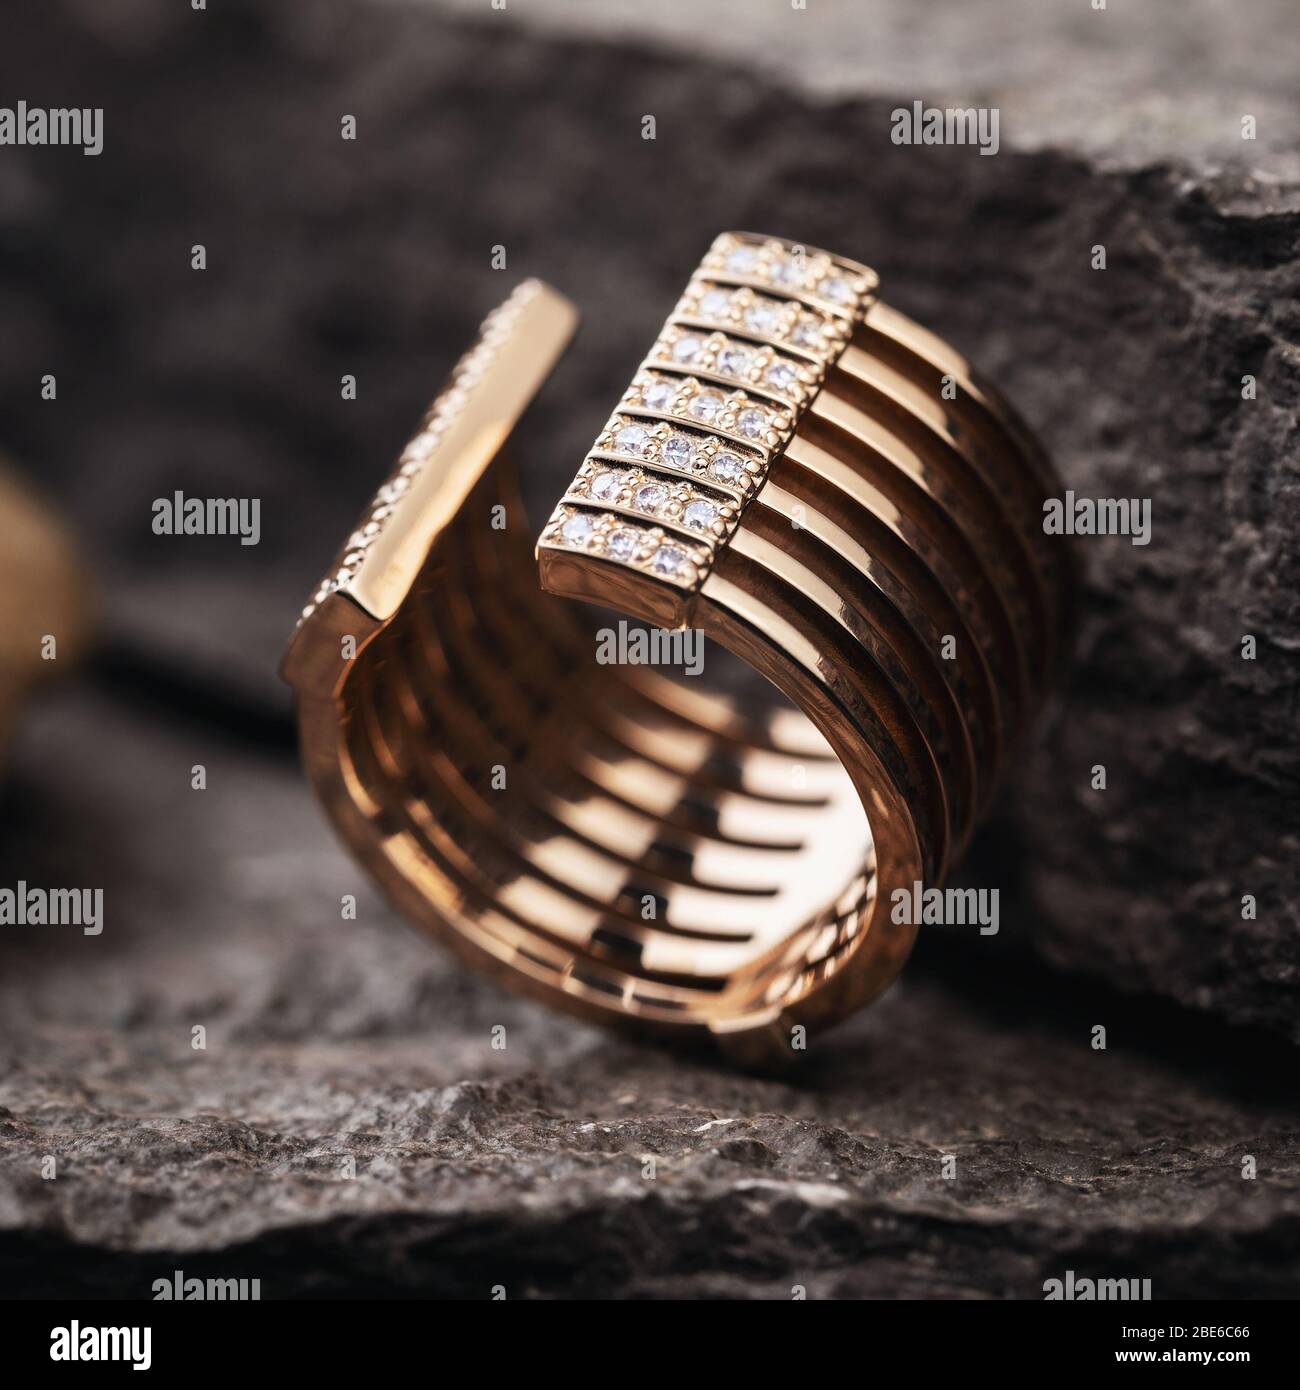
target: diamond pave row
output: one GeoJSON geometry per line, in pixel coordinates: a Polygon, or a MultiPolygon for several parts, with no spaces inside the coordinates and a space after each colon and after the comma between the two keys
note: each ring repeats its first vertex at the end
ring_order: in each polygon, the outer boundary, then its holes
{"type": "Polygon", "coordinates": [[[415,477],[424,470],[453,421],[457,418],[497,354],[500,347],[510,338],[522,310],[542,289],[536,280],[522,282],[509,297],[484,319],[476,341],[455,365],[449,383],[431,405],[414,437],[405,447],[394,470],[376,492],[368,508],[336,558],[335,567],[327,574],[298,619],[300,626],[329,595],[355,577],[367,553],[410,488],[415,477]]]}
{"type": "Polygon", "coordinates": [[[728,232],[716,239],[542,534],[539,544],[629,565],[665,583],[691,591],[699,587],[821,385],[870,306],[877,280],[869,269],[793,243],[728,232]]]}

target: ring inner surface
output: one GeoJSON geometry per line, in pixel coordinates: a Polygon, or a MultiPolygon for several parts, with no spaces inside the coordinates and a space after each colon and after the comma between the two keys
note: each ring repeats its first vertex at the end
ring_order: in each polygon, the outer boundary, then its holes
{"type": "MultiPolygon", "coordinates": [[[[540,591],[531,537],[507,458],[497,459],[426,561],[418,583],[394,618],[361,652],[343,693],[340,755],[354,798],[361,797],[386,859],[468,943],[541,986],[649,1023],[707,1026],[789,1004],[834,970],[870,917],[876,886],[871,832],[857,790],[820,732],[761,678],[746,670],[766,698],[707,688],[699,679],[643,664],[600,661],[597,625],[617,630],[620,615],[607,613],[595,626],[583,606],[540,591]],[[499,502],[512,523],[497,531],[486,520],[499,502]]],[[[737,659],[711,645],[703,665],[726,667],[737,659]]]]}

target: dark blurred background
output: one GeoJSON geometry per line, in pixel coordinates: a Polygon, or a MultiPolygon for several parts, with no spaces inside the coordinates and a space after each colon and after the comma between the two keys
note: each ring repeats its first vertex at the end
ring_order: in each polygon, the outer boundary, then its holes
{"type": "Polygon", "coordinates": [[[1033,1296],[1065,1270],[1154,1279],[1157,1295],[1295,1294],[1300,1201],[1293,1047],[1300,1038],[1297,457],[1300,24],[1290,3],[988,4],[541,3],[213,0],[204,12],[163,0],[48,0],[0,20],[0,105],[104,107],[104,153],[0,146],[0,452],[75,538],[49,576],[18,557],[34,523],[5,511],[7,683],[31,678],[30,633],[57,629],[71,640],[10,735],[0,807],[0,881],[104,887],[103,936],[7,926],[0,941],[0,1279],[11,1291],[145,1296],[158,1270],[261,1277],[265,1296],[348,1292],[777,1296],[1033,1296]],[[953,341],[1020,406],[1078,494],[1152,498],[1153,541],[1085,540],[1085,619],[1072,686],[966,870],[1004,895],[998,938],[934,932],[889,1000],[827,1040],[797,1080],[753,1079],[606,1039],[472,980],[403,930],[325,829],[296,767],[287,694],[274,675],[282,642],[336,547],[484,313],[525,275],[541,275],[579,303],[584,329],[531,419],[524,460],[535,521],[562,488],[707,242],[724,227],[767,231],[830,247],[878,268],[885,297],[953,341]],[[891,145],[890,111],[913,102],[999,108],[1001,151],[891,145]],[[176,492],[261,498],[262,541],[154,535],[151,503],[176,492]],[[359,921],[339,921],[341,894],[360,896],[359,921]],[[959,1181],[939,1180],[944,1153],[959,1156],[959,1181]]]}

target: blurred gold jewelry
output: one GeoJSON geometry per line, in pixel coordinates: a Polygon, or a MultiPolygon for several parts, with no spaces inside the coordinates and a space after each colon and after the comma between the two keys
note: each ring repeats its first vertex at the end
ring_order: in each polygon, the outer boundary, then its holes
{"type": "Polygon", "coordinates": [[[0,551],[0,757],[25,700],[39,683],[69,674],[79,664],[88,645],[93,612],[85,566],[75,538],[67,531],[61,518],[0,462],[0,533],[5,539],[0,551]]]}
{"type": "Polygon", "coordinates": [[[539,282],[526,282],[491,316],[308,609],[286,655],[308,772],[342,836],[406,916],[512,987],[585,1017],[673,1036],[711,1036],[743,1060],[782,1055],[883,991],[906,959],[916,924],[892,920],[891,893],[940,883],[1017,748],[1064,652],[1071,592],[1067,558],[1042,535],[1042,502],[1056,487],[1041,451],[1007,408],[948,347],[876,299],[877,276],[864,266],[788,242],[729,232],[717,239],[549,521],[533,553],[504,445],[576,326],[573,306],[539,282]],[[659,626],[699,628],[765,676],[790,705],[769,711],[629,665],[600,665],[574,606],[555,597],[586,599],[659,626]]]}

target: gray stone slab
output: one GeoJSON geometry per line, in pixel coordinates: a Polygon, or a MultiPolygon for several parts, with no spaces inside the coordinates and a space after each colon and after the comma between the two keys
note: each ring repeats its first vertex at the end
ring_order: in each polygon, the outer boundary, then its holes
{"type": "Polygon", "coordinates": [[[1013,150],[1072,149],[1097,162],[1126,168],[1176,159],[1195,166],[1252,168],[1265,180],[1300,175],[1295,136],[1295,75],[1300,66],[1300,31],[1291,0],[1145,0],[1141,5],[1102,0],[989,0],[976,6],[957,0],[863,5],[856,0],[711,0],[658,0],[652,5],[628,5],[587,0],[529,0],[497,9],[484,0],[392,0],[407,5],[570,37],[601,37],[744,66],[769,81],[826,101],[882,96],[943,107],[998,106],[1002,139],[1013,150]],[[1256,117],[1256,139],[1243,143],[1241,116],[1256,117]]]}
{"type": "Polygon", "coordinates": [[[499,1283],[513,1296],[746,1296],[923,1296],[1039,1298],[1050,1277],[1151,1278],[1155,1297],[1300,1293],[1290,1249],[1300,1228],[1300,1154],[1283,1044],[1250,1053],[1219,1036],[1144,1038],[1142,1017],[1106,990],[1078,999],[1019,993],[1014,975],[964,991],[924,965],[879,1006],[814,1048],[803,1071],[781,1080],[741,1075],[698,1059],[620,1042],[496,991],[399,926],[328,837],[295,771],[192,728],[144,725],[128,707],[68,691],[25,729],[3,809],[3,878],[85,883],[98,865],[105,890],[105,931],[93,938],[50,927],[5,928],[0,953],[0,1284],[28,1292],[148,1297],[157,1277],[260,1278],[263,1297],[368,1291],[485,1297],[499,1283]],[[358,920],[339,919],[344,892],[358,893],[358,920]],[[188,787],[196,760],[208,767],[207,791],[188,787]],[[1091,1047],[1094,1024],[1108,1025],[1108,1049],[1091,1047]]]}

